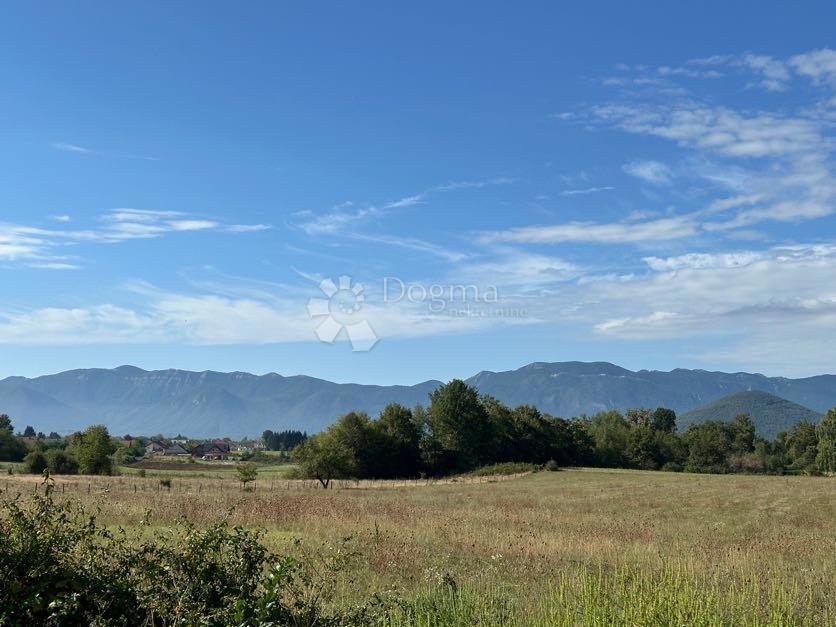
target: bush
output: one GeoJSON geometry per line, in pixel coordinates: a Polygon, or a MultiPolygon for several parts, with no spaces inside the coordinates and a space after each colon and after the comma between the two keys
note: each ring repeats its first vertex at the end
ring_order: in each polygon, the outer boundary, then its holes
{"type": "Polygon", "coordinates": [[[38,450],[33,450],[24,457],[23,462],[25,471],[31,474],[42,474],[47,467],[47,461],[44,453],[38,450]]]}
{"type": "Polygon", "coordinates": [[[0,461],[5,461],[18,462],[22,460],[27,453],[28,449],[26,445],[21,439],[14,436],[11,430],[0,427],[0,461]]]}
{"type": "Polygon", "coordinates": [[[666,462],[660,469],[661,471],[670,472],[681,472],[682,468],[681,464],[674,462],[666,462]]]}
{"type": "Polygon", "coordinates": [[[247,483],[255,481],[258,473],[256,464],[250,463],[243,463],[236,466],[236,471],[238,479],[245,487],[247,483]]]}
{"type": "Polygon", "coordinates": [[[53,482],[47,477],[44,492],[24,505],[20,498],[0,501],[0,625],[206,625],[210,626],[370,624],[370,608],[340,613],[323,605],[333,595],[339,573],[349,570],[355,554],[340,546],[323,559],[271,555],[256,533],[223,521],[202,530],[184,521],[179,527],[146,539],[111,532],[74,502],[59,503],[52,500],[53,482]]]}
{"type": "Polygon", "coordinates": [[[554,459],[547,461],[543,468],[544,471],[555,472],[561,470],[558,464],[554,459]]]}
{"type": "Polygon", "coordinates": [[[508,462],[484,466],[478,468],[468,473],[467,476],[485,476],[510,475],[530,472],[534,472],[538,470],[538,466],[530,463],[508,462]]]}
{"type": "Polygon", "coordinates": [[[47,468],[51,474],[67,475],[72,474],[77,474],[79,466],[74,457],[64,450],[56,449],[51,449],[45,453],[47,468]]]}

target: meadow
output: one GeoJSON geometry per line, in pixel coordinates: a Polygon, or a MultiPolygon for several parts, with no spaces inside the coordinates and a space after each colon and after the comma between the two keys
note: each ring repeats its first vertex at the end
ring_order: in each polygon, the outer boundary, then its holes
{"type": "MultiPolygon", "coordinates": [[[[822,625],[836,622],[836,483],[830,478],[691,474],[623,470],[581,469],[503,477],[463,477],[437,481],[339,481],[325,491],[316,482],[283,479],[277,470],[261,474],[252,489],[244,491],[233,476],[190,470],[157,471],[172,483],[168,488],[157,476],[57,477],[55,491],[58,499],[78,499],[106,525],[142,537],[186,519],[200,527],[224,518],[231,523],[262,530],[264,543],[274,552],[325,560],[336,551],[351,556],[351,567],[336,575],[326,602],[350,608],[374,599],[389,609],[375,620],[381,624],[457,625],[490,624],[571,625],[575,624],[822,625]]],[[[5,496],[38,490],[38,476],[2,475],[0,481],[5,496]]]]}

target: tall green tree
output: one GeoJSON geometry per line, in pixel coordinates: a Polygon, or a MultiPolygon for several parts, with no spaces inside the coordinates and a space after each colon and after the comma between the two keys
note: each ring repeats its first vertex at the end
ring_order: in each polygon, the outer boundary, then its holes
{"type": "Polygon", "coordinates": [[[758,438],[757,438],[755,426],[748,414],[738,414],[731,423],[731,428],[732,440],[731,444],[733,453],[744,454],[753,452],[755,448],[758,438]]]}
{"type": "Polygon", "coordinates": [[[392,402],[383,409],[374,425],[380,432],[383,443],[384,450],[382,454],[385,460],[386,477],[406,477],[417,476],[420,471],[421,460],[420,456],[421,426],[414,418],[411,409],[392,402]]]}
{"type": "Polygon", "coordinates": [[[72,437],[74,455],[79,465],[79,469],[82,474],[103,475],[112,474],[112,466],[111,455],[114,451],[114,447],[107,429],[105,425],[95,425],[89,427],[83,432],[72,437]]]}
{"type": "Polygon", "coordinates": [[[818,439],[818,451],[816,459],[816,463],[820,471],[826,473],[836,473],[836,408],[828,411],[825,417],[818,426],[816,430],[818,439]]]}
{"type": "Polygon", "coordinates": [[[629,459],[627,453],[630,434],[630,425],[621,413],[617,411],[596,413],[589,421],[588,428],[594,442],[594,451],[597,464],[607,467],[624,467],[629,465],[629,459]]]}
{"type": "Polygon", "coordinates": [[[0,431],[6,430],[13,431],[13,426],[10,417],[6,414],[0,414],[0,431]]]}
{"type": "Polygon", "coordinates": [[[818,438],[816,430],[816,425],[810,422],[804,421],[793,426],[786,432],[780,433],[778,441],[783,451],[785,464],[789,470],[800,471],[811,471],[816,470],[816,459],[818,452],[818,438]]]}
{"type": "Polygon", "coordinates": [[[677,416],[675,411],[667,408],[659,407],[652,414],[650,420],[650,426],[652,430],[657,432],[672,433],[676,432],[676,424],[677,416]]]}
{"type": "Polygon", "coordinates": [[[437,469],[443,471],[464,471],[474,468],[488,459],[492,441],[491,423],[488,414],[475,389],[458,379],[454,380],[437,388],[430,396],[430,406],[428,412],[429,425],[435,439],[445,452],[445,462],[450,464],[451,468],[437,469]]]}
{"type": "Polygon", "coordinates": [[[351,451],[337,438],[327,431],[309,438],[295,449],[293,454],[295,460],[299,465],[301,473],[304,477],[317,479],[326,490],[333,479],[345,478],[353,476],[355,472],[354,458],[351,451]]]}
{"type": "Polygon", "coordinates": [[[688,448],[688,456],[685,469],[690,472],[723,473],[728,472],[727,458],[732,449],[732,436],[729,423],[720,421],[706,421],[702,423],[691,425],[685,433],[683,438],[688,448]]]}

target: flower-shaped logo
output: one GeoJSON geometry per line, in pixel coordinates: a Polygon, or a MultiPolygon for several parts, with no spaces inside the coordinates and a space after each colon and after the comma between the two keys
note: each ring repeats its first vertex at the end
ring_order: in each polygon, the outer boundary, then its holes
{"type": "Polygon", "coordinates": [[[324,318],[317,328],[316,333],[320,340],[327,343],[333,343],[344,328],[349,339],[354,352],[366,352],[372,349],[378,340],[377,335],[367,320],[358,316],[365,301],[362,284],[352,284],[352,279],[348,276],[340,276],[337,285],[332,279],[325,279],[320,284],[320,289],[327,298],[311,298],[307,304],[308,313],[312,319],[324,318]]]}

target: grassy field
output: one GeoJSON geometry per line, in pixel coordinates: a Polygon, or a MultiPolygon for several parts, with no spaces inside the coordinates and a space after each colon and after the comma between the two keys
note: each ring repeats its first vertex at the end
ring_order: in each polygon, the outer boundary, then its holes
{"type": "MultiPolygon", "coordinates": [[[[202,525],[227,515],[236,524],[263,529],[265,540],[274,551],[322,556],[340,547],[356,552],[355,564],[339,581],[333,603],[355,605],[377,593],[399,608],[384,619],[386,624],[457,625],[488,624],[706,624],[836,625],[836,479],[807,477],[723,476],[592,469],[539,473],[508,478],[473,477],[441,482],[340,482],[327,492],[312,482],[292,481],[262,473],[253,491],[243,491],[231,475],[195,477],[192,471],[170,471],[171,489],[161,485],[158,477],[127,475],[112,478],[58,477],[56,490],[60,498],[78,497],[107,524],[141,534],[174,524],[181,516],[202,525]]],[[[0,475],[0,487],[9,493],[34,491],[38,477],[0,475]]]]}

